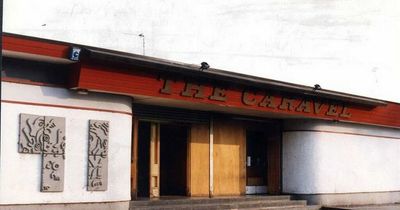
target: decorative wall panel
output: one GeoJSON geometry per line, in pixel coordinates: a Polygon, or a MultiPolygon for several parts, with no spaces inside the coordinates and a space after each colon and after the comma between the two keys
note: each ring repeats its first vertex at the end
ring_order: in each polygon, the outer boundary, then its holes
{"type": "Polygon", "coordinates": [[[107,190],[108,180],[108,159],[106,156],[102,157],[103,156],[97,156],[89,155],[88,182],[88,190],[91,191],[103,191],[107,190]]]}
{"type": "Polygon", "coordinates": [[[56,154],[45,154],[44,152],[42,162],[42,176],[41,191],[44,192],[61,192],[63,191],[64,181],[64,163],[65,157],[64,155],[56,154]]]}
{"type": "Polygon", "coordinates": [[[88,191],[103,191],[107,190],[108,178],[108,152],[109,130],[109,121],[93,120],[89,120],[89,134],[88,157],[88,191]]]}
{"type": "Polygon", "coordinates": [[[63,155],[65,152],[65,119],[60,117],[53,117],[45,116],[45,123],[43,139],[43,153],[50,154],[54,154],[63,155]]]}
{"type": "Polygon", "coordinates": [[[42,152],[42,148],[43,148],[42,144],[44,124],[44,116],[40,116],[27,114],[21,114],[20,117],[20,129],[19,133],[18,152],[22,153],[35,154],[41,154],[42,152]]]}
{"type": "Polygon", "coordinates": [[[20,125],[18,147],[18,152],[32,154],[42,154],[41,183],[41,192],[62,192],[64,184],[64,171],[65,149],[65,118],[49,116],[42,116],[26,114],[20,114],[20,125]]]}
{"type": "Polygon", "coordinates": [[[93,120],[89,120],[89,155],[96,155],[107,156],[108,146],[109,123],[108,121],[93,120]]]}

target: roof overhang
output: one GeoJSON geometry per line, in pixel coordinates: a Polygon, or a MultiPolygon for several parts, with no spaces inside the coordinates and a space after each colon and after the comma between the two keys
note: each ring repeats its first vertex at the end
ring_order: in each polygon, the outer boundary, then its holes
{"type": "Polygon", "coordinates": [[[385,101],[367,97],[360,96],[334,91],[322,89],[316,89],[313,87],[301,85],[243,74],[218,69],[210,68],[206,70],[200,71],[198,65],[195,65],[135,54],[122,52],[99,48],[39,38],[7,33],[3,33],[3,55],[6,57],[12,57],[54,63],[68,64],[78,62],[69,60],[69,53],[74,46],[82,50],[79,62],[92,61],[100,61],[112,64],[118,64],[151,69],[161,72],[176,73],[176,74],[192,76],[196,78],[210,78],[214,80],[230,82],[235,84],[267,89],[294,94],[309,96],[349,103],[366,106],[383,106],[387,104],[385,101]]]}
{"type": "Polygon", "coordinates": [[[317,97],[361,105],[370,106],[380,106],[388,104],[381,100],[365,97],[323,89],[316,89],[312,87],[290,83],[274,80],[248,75],[218,69],[210,68],[206,70],[200,71],[199,66],[162,59],[146,56],[119,52],[101,49],[94,49],[87,47],[82,49],[81,59],[90,60],[103,61],[109,63],[115,63],[154,69],[161,72],[169,72],[176,73],[198,77],[212,78],[217,80],[230,82],[238,84],[262,88],[266,88],[285,92],[317,97]]]}

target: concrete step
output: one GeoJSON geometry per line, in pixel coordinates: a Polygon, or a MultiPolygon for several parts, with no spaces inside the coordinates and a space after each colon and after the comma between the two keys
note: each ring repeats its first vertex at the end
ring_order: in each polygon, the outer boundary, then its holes
{"type": "Polygon", "coordinates": [[[321,210],[322,208],[322,206],[320,205],[308,205],[307,208],[307,210],[321,210]]]}
{"type": "Polygon", "coordinates": [[[249,208],[239,209],[242,210],[287,210],[285,209],[292,210],[307,210],[307,208],[305,207],[300,207],[294,206],[296,207],[287,206],[283,206],[285,207],[274,207],[258,208],[249,208]]]}
{"type": "Polygon", "coordinates": [[[145,206],[166,205],[189,204],[204,204],[225,203],[245,201],[259,201],[282,200],[290,200],[290,196],[282,195],[277,196],[245,196],[223,197],[207,198],[185,197],[179,197],[181,198],[173,197],[163,197],[158,199],[154,199],[138,200],[131,201],[131,206],[145,206]]]}
{"type": "Polygon", "coordinates": [[[347,206],[339,207],[341,206],[331,207],[323,207],[322,210],[400,210],[400,204],[396,204],[398,203],[394,204],[385,204],[371,205],[353,206],[347,206]]]}
{"type": "Polygon", "coordinates": [[[159,210],[163,209],[168,210],[172,209],[181,210],[201,210],[205,209],[209,210],[226,209],[296,209],[307,210],[306,201],[293,201],[285,199],[280,200],[249,200],[233,201],[231,200],[227,202],[209,203],[203,203],[189,204],[187,203],[163,205],[136,206],[131,206],[131,209],[142,210],[159,210]]]}
{"type": "Polygon", "coordinates": [[[283,206],[267,207],[250,208],[241,208],[241,210],[287,210],[285,209],[292,210],[308,210],[308,208],[303,206],[300,207],[297,205],[293,206],[283,206]]]}

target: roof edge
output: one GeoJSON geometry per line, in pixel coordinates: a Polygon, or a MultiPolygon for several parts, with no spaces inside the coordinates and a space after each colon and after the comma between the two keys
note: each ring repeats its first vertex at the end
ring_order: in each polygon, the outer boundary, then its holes
{"type": "MultiPolygon", "coordinates": [[[[387,105],[387,101],[335,91],[322,89],[316,89],[313,87],[291,83],[254,76],[218,69],[211,68],[202,71],[198,70],[200,66],[196,65],[179,62],[147,56],[124,52],[89,46],[41,38],[5,32],[1,34],[6,37],[13,37],[21,39],[44,43],[53,44],[63,47],[78,47],[82,49],[82,58],[106,61],[112,63],[121,63],[133,66],[148,67],[155,68],[160,71],[180,73],[190,75],[212,78],[230,82],[235,82],[240,84],[249,85],[249,81],[253,86],[266,87],[276,90],[287,92],[319,97],[353,103],[366,106],[382,106],[387,105]]],[[[58,52],[58,58],[66,59],[65,53],[58,52]]],[[[61,50],[57,48],[51,50],[61,50]]]]}
{"type": "Polygon", "coordinates": [[[160,71],[180,73],[217,79],[249,85],[249,82],[255,85],[255,86],[266,87],[287,92],[319,97],[353,103],[368,106],[383,106],[387,105],[387,102],[377,99],[350,94],[335,91],[320,89],[316,89],[313,87],[291,83],[264,78],[218,69],[211,68],[200,71],[200,66],[147,56],[141,55],[95,48],[85,47],[81,56],[85,59],[94,60],[100,60],[112,63],[119,63],[134,66],[154,68],[160,71]]]}

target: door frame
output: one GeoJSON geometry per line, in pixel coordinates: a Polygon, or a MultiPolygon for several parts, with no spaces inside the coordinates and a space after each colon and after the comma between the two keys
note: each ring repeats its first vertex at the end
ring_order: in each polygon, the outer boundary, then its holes
{"type": "MultiPolygon", "coordinates": [[[[150,141],[149,154],[150,158],[149,163],[149,197],[160,197],[160,126],[165,123],[162,121],[157,121],[143,120],[134,116],[132,119],[132,129],[131,162],[131,200],[134,200],[138,198],[138,161],[139,129],[139,122],[146,122],[150,123],[150,141]]],[[[187,166],[186,175],[186,189],[189,187],[188,182],[190,174],[190,161],[189,156],[190,152],[189,148],[190,142],[190,135],[191,124],[186,123],[182,123],[166,122],[166,124],[176,124],[187,125],[187,131],[186,148],[187,152],[186,159],[186,168],[187,166]]],[[[186,197],[190,194],[186,191],[186,197]]]]}
{"type": "MultiPolygon", "coordinates": [[[[250,122],[250,121],[246,123],[246,130],[256,130],[263,131],[264,135],[265,141],[267,141],[267,176],[267,194],[276,195],[281,194],[282,190],[282,126],[282,120],[266,120],[261,122],[250,122]]],[[[247,151],[246,153],[244,162],[246,163],[247,155],[247,151]]],[[[247,171],[246,173],[246,182],[247,180],[247,171]]],[[[247,144],[247,137],[246,139],[246,146],[247,144]]]]}

